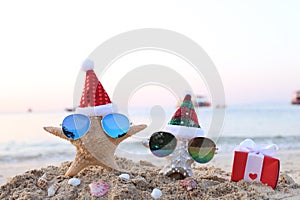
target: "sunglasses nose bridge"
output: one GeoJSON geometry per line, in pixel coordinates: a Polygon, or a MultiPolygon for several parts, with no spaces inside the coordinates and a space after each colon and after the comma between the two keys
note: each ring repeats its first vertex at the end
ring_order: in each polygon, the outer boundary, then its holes
{"type": "Polygon", "coordinates": [[[91,120],[94,121],[99,124],[101,129],[102,129],[101,122],[103,118],[102,116],[94,116],[96,117],[91,117],[91,120]]]}

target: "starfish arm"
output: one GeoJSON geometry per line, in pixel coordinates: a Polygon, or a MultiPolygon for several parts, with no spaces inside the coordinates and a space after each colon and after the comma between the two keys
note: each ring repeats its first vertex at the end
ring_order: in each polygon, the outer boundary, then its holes
{"type": "Polygon", "coordinates": [[[86,153],[81,151],[77,148],[76,152],[76,156],[74,160],[68,170],[65,175],[71,177],[75,176],[76,175],[82,170],[86,167],[91,165],[95,165],[97,162],[94,158],[90,156],[86,153]]]}
{"type": "Polygon", "coordinates": [[[63,133],[62,129],[59,127],[44,127],[44,130],[56,136],[66,140],[70,141],[70,139],[66,137],[63,133]]]}
{"type": "MultiPolygon", "coordinates": [[[[114,169],[118,169],[118,166],[116,165],[112,166],[108,166],[101,162],[100,162],[90,154],[84,150],[82,152],[82,149],[78,148],[77,148],[76,152],[76,156],[74,160],[65,175],[66,176],[71,177],[75,176],[81,171],[85,168],[92,165],[98,165],[108,170],[114,169]]],[[[107,155],[109,156],[113,159],[113,155],[107,155]]],[[[114,164],[116,163],[114,162],[113,162],[114,164]]]]}
{"type": "Polygon", "coordinates": [[[143,124],[141,125],[139,125],[131,126],[129,130],[126,135],[120,138],[116,139],[118,144],[121,143],[121,142],[129,137],[130,137],[143,130],[148,126],[143,124]]]}

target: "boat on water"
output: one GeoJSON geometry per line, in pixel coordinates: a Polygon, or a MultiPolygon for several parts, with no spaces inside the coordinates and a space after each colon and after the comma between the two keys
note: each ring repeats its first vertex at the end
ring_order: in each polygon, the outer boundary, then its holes
{"type": "Polygon", "coordinates": [[[70,108],[65,108],[65,111],[68,112],[74,112],[75,111],[75,107],[68,107],[70,108]]]}
{"type": "MultiPolygon", "coordinates": [[[[197,95],[195,99],[196,100],[192,100],[194,107],[198,108],[199,107],[210,107],[211,105],[211,104],[207,99],[207,97],[201,95],[197,95]]],[[[181,103],[182,105],[183,100],[181,98],[177,104],[177,107],[180,107],[181,103]]]]}
{"type": "Polygon", "coordinates": [[[300,105],[300,91],[296,91],[293,95],[292,98],[292,102],[290,102],[294,105],[300,105]]]}
{"type": "Polygon", "coordinates": [[[207,99],[205,96],[198,95],[197,97],[196,95],[196,98],[194,102],[194,106],[197,107],[210,107],[211,105],[211,104],[207,99]]]}

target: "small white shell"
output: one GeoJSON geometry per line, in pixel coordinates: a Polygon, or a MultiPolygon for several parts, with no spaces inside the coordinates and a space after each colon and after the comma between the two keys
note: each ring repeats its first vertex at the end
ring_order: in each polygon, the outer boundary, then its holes
{"type": "Polygon", "coordinates": [[[162,191],[156,188],[154,188],[151,194],[151,195],[155,200],[160,198],[162,195],[162,191]]]}
{"type": "Polygon", "coordinates": [[[81,182],[80,179],[76,178],[72,178],[68,180],[68,184],[71,185],[76,186],[80,185],[81,182]]]}
{"type": "Polygon", "coordinates": [[[149,139],[146,139],[142,140],[142,143],[144,147],[149,148],[149,139]]]}
{"type": "Polygon", "coordinates": [[[122,178],[125,179],[130,180],[130,178],[129,174],[122,174],[118,176],[120,177],[118,178],[122,178]]]}
{"type": "Polygon", "coordinates": [[[57,190],[59,189],[59,185],[56,183],[55,183],[49,187],[48,190],[48,195],[49,197],[54,196],[57,190]]]}

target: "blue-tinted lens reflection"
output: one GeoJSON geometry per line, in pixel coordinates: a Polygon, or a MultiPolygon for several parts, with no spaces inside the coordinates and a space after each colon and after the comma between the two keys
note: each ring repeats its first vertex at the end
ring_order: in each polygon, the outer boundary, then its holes
{"type": "Polygon", "coordinates": [[[128,131],[130,127],[130,123],[128,119],[125,115],[114,113],[113,114],[109,114],[105,116],[102,120],[102,127],[105,133],[109,136],[113,138],[119,138],[125,135],[128,131]]]}
{"type": "Polygon", "coordinates": [[[65,136],[71,139],[75,140],[80,138],[87,133],[90,127],[90,120],[87,116],[80,114],[72,114],[74,115],[70,115],[65,118],[62,123],[62,129],[65,136]]]}

